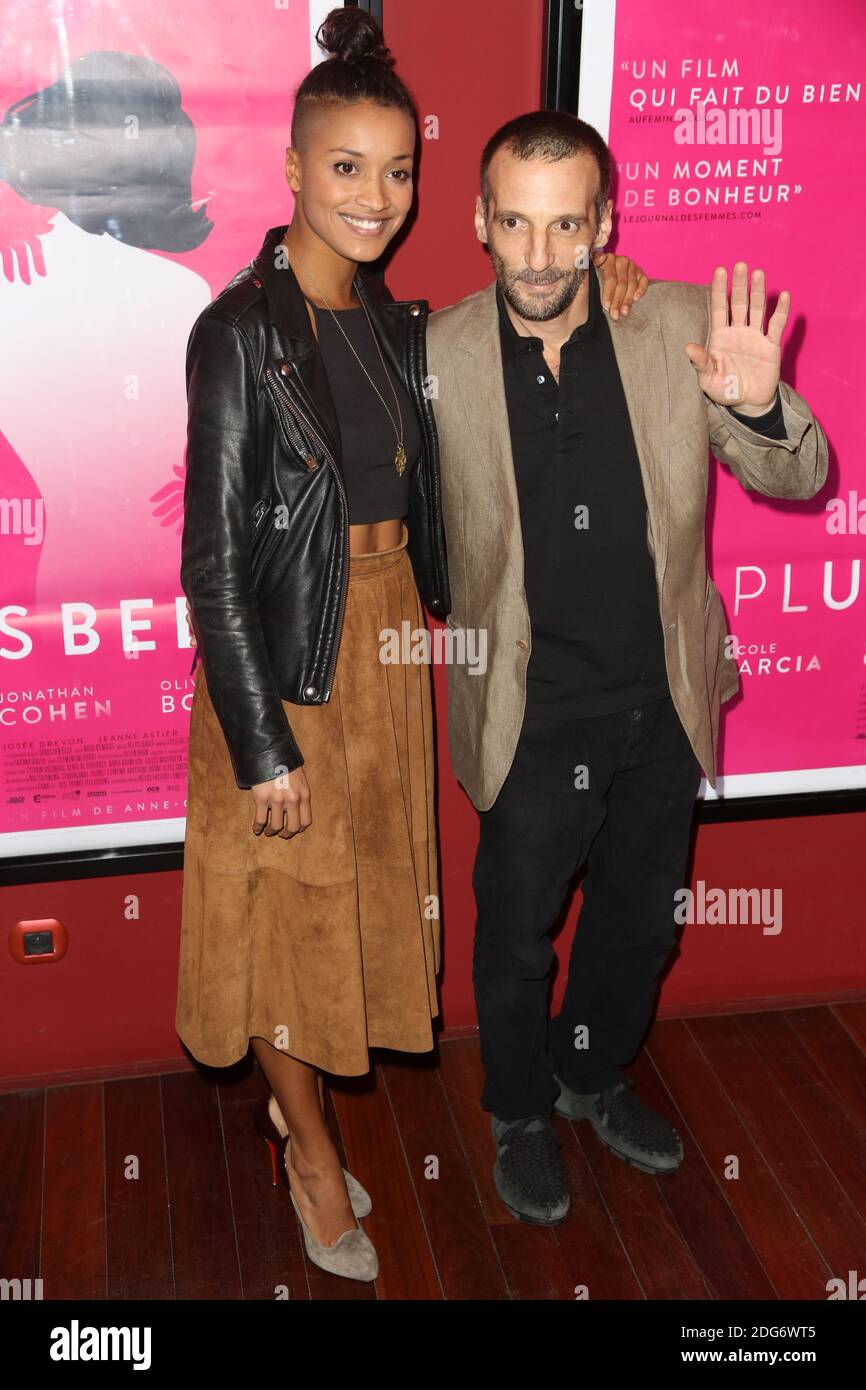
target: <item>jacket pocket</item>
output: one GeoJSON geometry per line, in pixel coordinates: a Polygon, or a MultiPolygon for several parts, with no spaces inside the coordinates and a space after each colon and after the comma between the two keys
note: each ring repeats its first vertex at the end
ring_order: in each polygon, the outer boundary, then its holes
{"type": "Polygon", "coordinates": [[[268,501],[256,516],[254,533],[251,542],[251,568],[253,588],[257,593],[270,560],[279,541],[279,529],[276,524],[276,514],[274,508],[268,501]]]}
{"type": "Polygon", "coordinates": [[[262,499],[256,503],[252,510],[251,517],[251,542],[254,543],[270,507],[268,499],[262,499]]]}

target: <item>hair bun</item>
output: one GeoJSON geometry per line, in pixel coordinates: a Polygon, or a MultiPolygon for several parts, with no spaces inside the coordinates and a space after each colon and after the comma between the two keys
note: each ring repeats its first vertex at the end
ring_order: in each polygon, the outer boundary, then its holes
{"type": "Polygon", "coordinates": [[[356,6],[346,6],[331,11],[324,20],[316,35],[318,46],[332,57],[347,62],[358,62],[371,59],[394,67],[395,61],[390,50],[384,43],[382,32],[370,14],[356,6]]]}

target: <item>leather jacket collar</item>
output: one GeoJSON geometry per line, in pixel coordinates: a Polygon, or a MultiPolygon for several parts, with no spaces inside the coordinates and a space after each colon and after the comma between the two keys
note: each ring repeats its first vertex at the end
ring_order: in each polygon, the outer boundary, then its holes
{"type": "MultiPolygon", "coordinates": [[[[268,229],[260,251],[251,263],[252,270],[264,288],[270,322],[278,329],[283,353],[273,360],[277,372],[283,364],[293,365],[295,379],[303,393],[306,409],[323,433],[337,461],[341,463],[339,426],[329,381],[310,322],[305,300],[291,266],[277,267],[276,250],[286,231],[288,224],[268,229]]],[[[407,306],[384,298],[379,277],[366,266],[359,266],[353,282],[353,287],[367,311],[389,366],[405,383],[405,371],[399,345],[399,324],[394,317],[406,312],[407,306]]]]}
{"type": "Polygon", "coordinates": [[[270,321],[290,340],[292,357],[303,358],[315,351],[315,341],[303,296],[291,267],[286,263],[285,268],[278,268],[276,264],[277,247],[288,228],[284,225],[271,228],[267,231],[261,248],[251,265],[255,275],[261,279],[266,295],[270,321]]]}

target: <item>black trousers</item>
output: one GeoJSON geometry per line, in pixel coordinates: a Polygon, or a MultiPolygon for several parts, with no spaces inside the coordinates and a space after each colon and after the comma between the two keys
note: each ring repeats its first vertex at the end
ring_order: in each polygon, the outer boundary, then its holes
{"type": "Polygon", "coordinates": [[[610,715],[554,721],[526,716],[511,769],[493,807],[480,814],[480,840],[472,877],[477,909],[473,973],[485,1083],[481,1103],[500,1120],[549,1113],[558,1092],[553,1073],[578,1093],[596,1092],[623,1080],[623,1067],[637,1054],[655,1007],[659,978],[675,942],[675,892],[683,886],[693,812],[702,771],[669,695],[649,704],[610,715]],[[586,861],[583,904],[573,942],[562,1012],[548,1022],[549,976],[554,957],[550,936],[575,872],[586,861]]]}

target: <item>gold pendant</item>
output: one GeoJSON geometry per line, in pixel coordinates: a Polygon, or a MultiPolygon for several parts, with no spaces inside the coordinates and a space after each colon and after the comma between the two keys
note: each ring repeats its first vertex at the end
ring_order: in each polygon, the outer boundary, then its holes
{"type": "Polygon", "coordinates": [[[398,448],[394,461],[398,474],[402,476],[407,462],[407,457],[404,446],[401,442],[398,448]]]}

